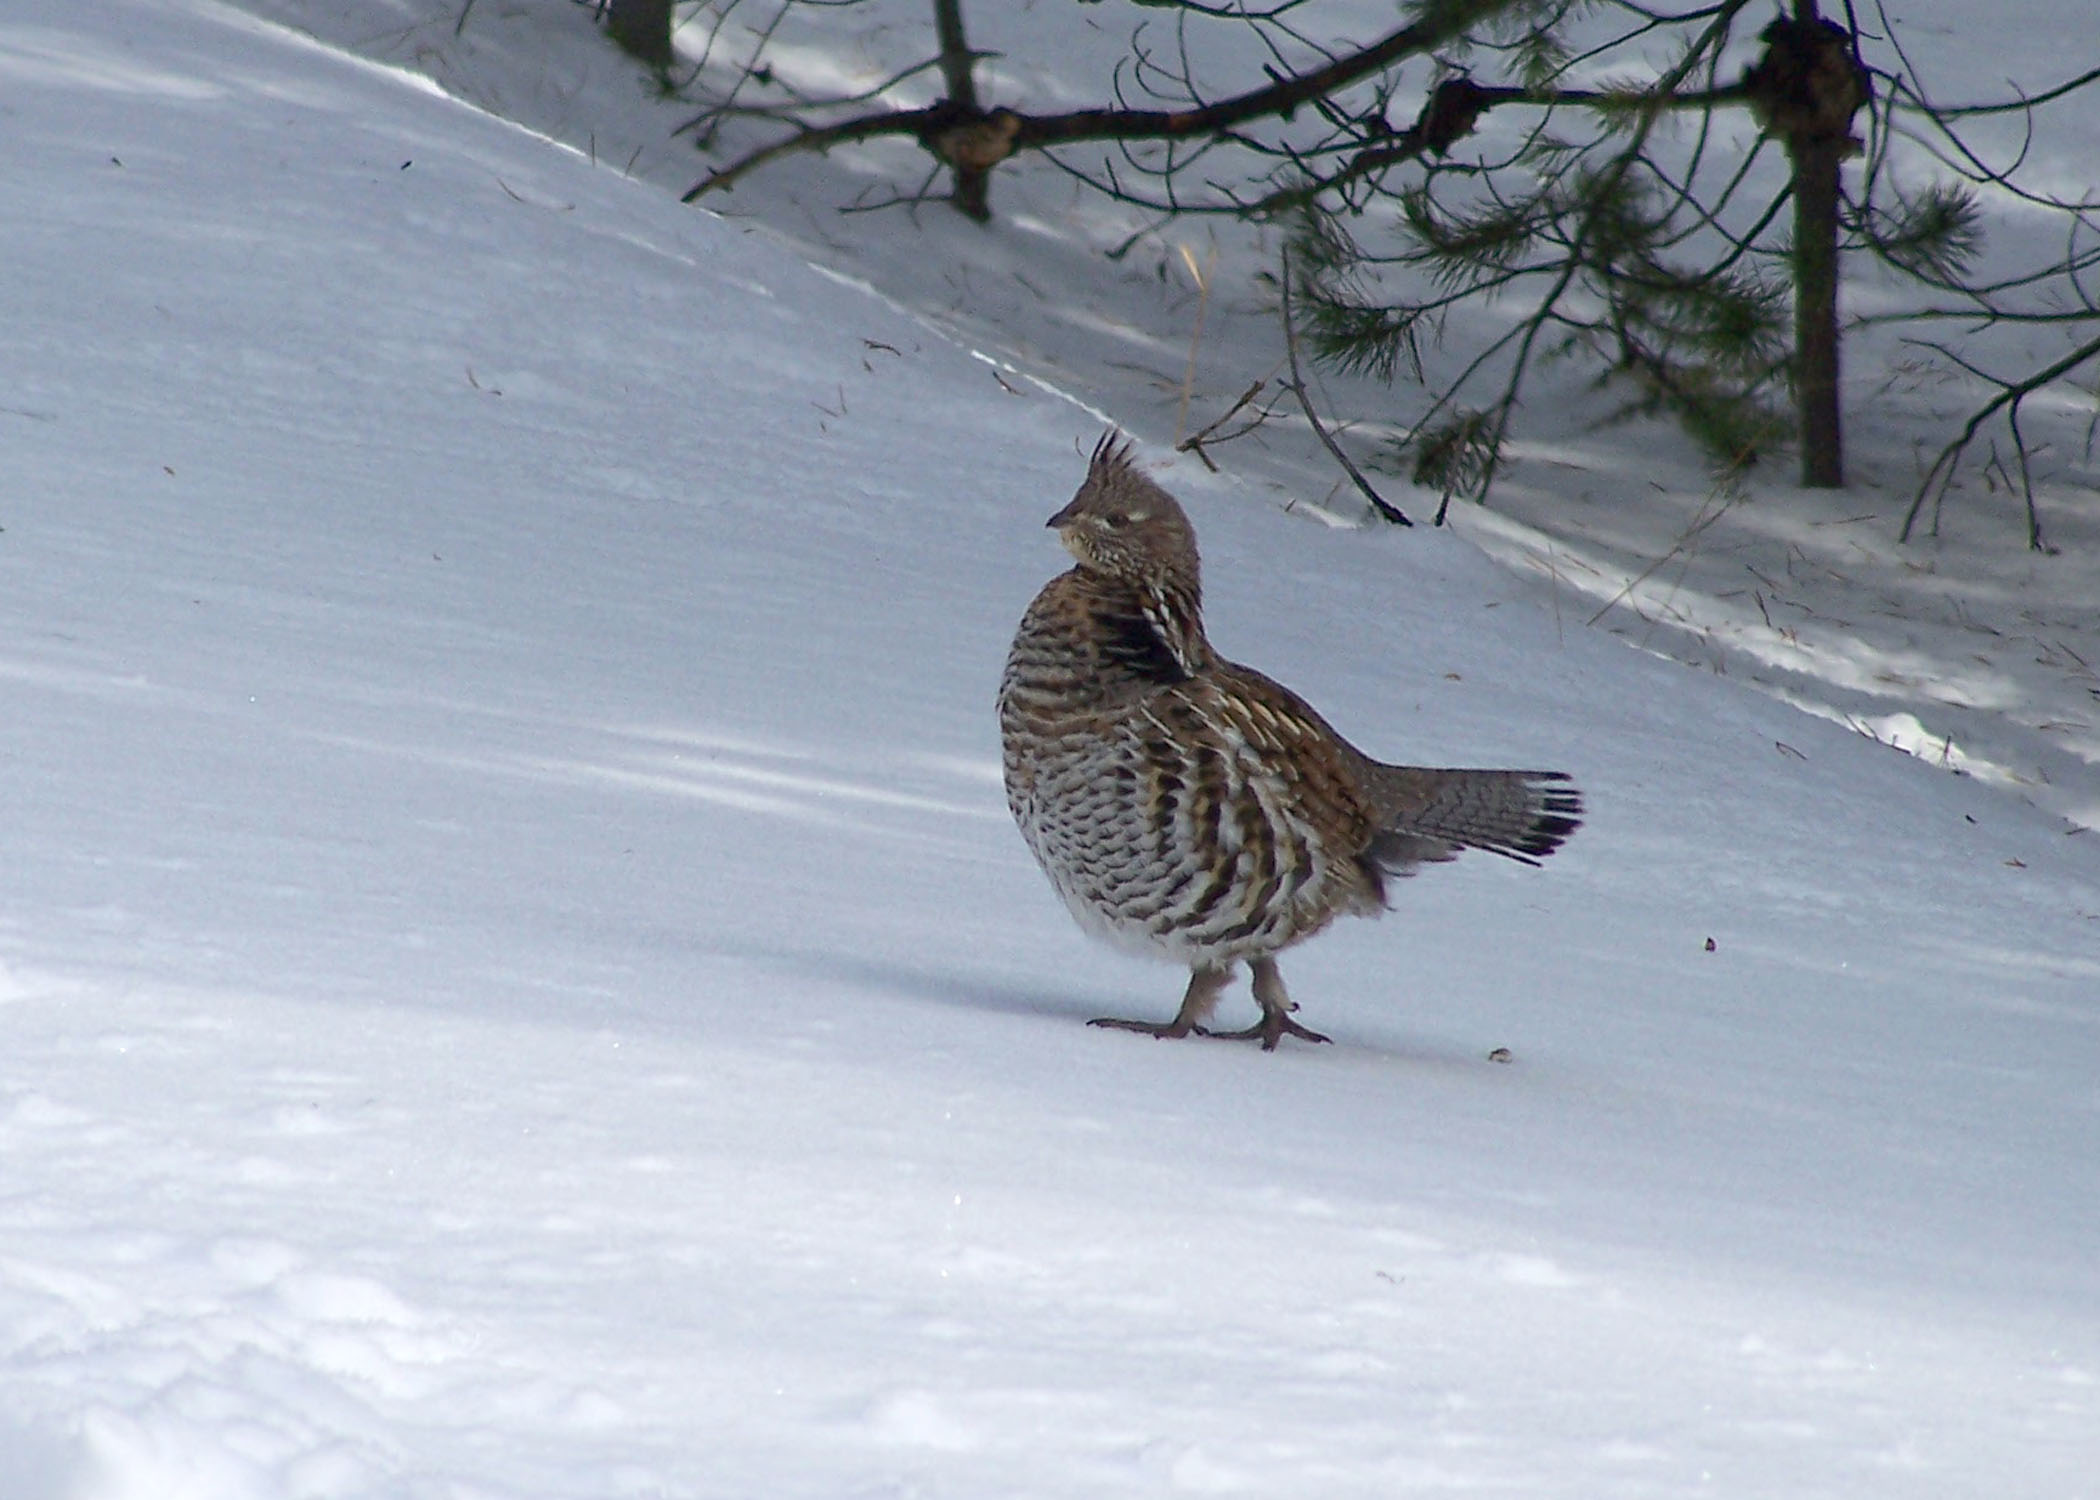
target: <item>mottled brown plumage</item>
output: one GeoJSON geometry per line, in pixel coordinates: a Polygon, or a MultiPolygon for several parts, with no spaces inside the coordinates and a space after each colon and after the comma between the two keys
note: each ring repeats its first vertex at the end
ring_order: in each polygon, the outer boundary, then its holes
{"type": "Polygon", "coordinates": [[[1049,522],[1078,561],[1039,593],[1017,629],[999,695],[1006,789],[1016,823],[1059,894],[1083,926],[1118,944],[1188,964],[1192,974],[1177,1016],[1166,1024],[1104,1018],[1093,1023],[1173,1037],[1197,1034],[1259,1039],[1270,1050],[1285,1035],[1327,1041],[1296,1022],[1274,955],[1346,914],[1375,916],[1386,908],[1386,879],[1476,847],[1532,864],[1554,851],[1579,824],[1582,800],[1560,772],[1415,768],[1382,764],[1359,752],[1288,688],[1216,654],[1202,628],[1199,560],[1193,531],[1178,502],[1135,466],[1127,443],[1105,436],[1074,499],[1049,522]],[[1249,963],[1262,1019],[1244,1031],[1213,1033],[1204,1026],[1239,962],[1249,963]]]}

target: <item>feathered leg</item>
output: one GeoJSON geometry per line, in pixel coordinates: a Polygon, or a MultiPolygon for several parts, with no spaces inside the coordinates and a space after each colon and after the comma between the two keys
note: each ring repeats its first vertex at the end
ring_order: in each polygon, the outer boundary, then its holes
{"type": "Polygon", "coordinates": [[[1232,979],[1232,965],[1220,967],[1194,967],[1182,1004],[1173,1021],[1164,1024],[1114,1018],[1095,1018],[1088,1023],[1094,1026],[1140,1032],[1162,1038],[1181,1038],[1193,1034],[1205,1034],[1202,1024],[1214,1010],[1220,996],[1232,979]]]}
{"type": "Polygon", "coordinates": [[[1290,1017],[1296,1007],[1289,997],[1274,957],[1264,957],[1251,961],[1254,997],[1262,1009],[1262,1017],[1258,1024],[1240,1031],[1205,1033],[1223,1039],[1260,1039],[1264,1051],[1274,1051],[1283,1036],[1288,1035],[1316,1043],[1329,1043],[1331,1038],[1306,1028],[1290,1017]]]}

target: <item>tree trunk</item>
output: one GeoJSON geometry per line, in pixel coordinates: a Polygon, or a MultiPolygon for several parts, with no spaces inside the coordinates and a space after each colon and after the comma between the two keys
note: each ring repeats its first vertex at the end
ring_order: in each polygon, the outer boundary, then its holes
{"type": "Polygon", "coordinates": [[[1871,100],[1871,79],[1858,62],[1853,34],[1821,16],[1816,0],[1794,0],[1791,16],[1783,14],[1763,30],[1764,52],[1742,80],[1747,101],[1763,127],[1783,142],[1791,164],[1794,217],[1792,265],[1795,312],[1795,388],[1802,452],[1802,484],[1814,488],[1838,488],[1844,483],[1839,396],[1839,336],[1837,314],[1840,163],[1862,147],[1851,133],[1852,118],[1871,100]]]}
{"type": "Polygon", "coordinates": [[[1795,385],[1801,444],[1801,484],[1811,488],[1841,488],[1844,483],[1839,377],[1840,343],[1837,312],[1839,165],[1848,143],[1842,138],[1821,137],[1793,142],[1795,353],[1795,385]]]}
{"type": "MultiPolygon", "coordinates": [[[[974,59],[967,43],[960,0],[934,0],[935,22],[947,100],[960,118],[975,120],[982,114],[974,86],[974,59]]],[[[946,151],[954,181],[953,205],[961,212],[980,223],[990,221],[989,184],[993,163],[978,162],[967,149],[946,151]]]]}
{"type": "Polygon", "coordinates": [[[660,74],[668,74],[675,61],[672,39],[673,0],[610,0],[607,27],[611,39],[624,50],[660,74]]]}

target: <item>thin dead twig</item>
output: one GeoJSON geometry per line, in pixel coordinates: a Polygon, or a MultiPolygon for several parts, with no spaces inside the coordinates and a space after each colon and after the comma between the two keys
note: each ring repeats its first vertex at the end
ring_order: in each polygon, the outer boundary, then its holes
{"type": "Polygon", "coordinates": [[[1292,388],[1313,432],[1382,519],[1400,526],[1413,526],[1411,518],[1379,494],[1322,424],[1313,406],[1300,368],[1291,303],[1292,272],[1287,245],[1282,252],[1281,307],[1292,388]]]}

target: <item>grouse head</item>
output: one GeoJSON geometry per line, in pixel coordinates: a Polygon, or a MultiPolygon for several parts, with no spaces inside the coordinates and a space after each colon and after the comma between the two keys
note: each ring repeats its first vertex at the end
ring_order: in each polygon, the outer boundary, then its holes
{"type": "Polygon", "coordinates": [[[1174,586],[1193,595],[1198,590],[1199,562],[1194,530],[1178,502],[1134,464],[1129,442],[1113,429],[1096,445],[1086,477],[1072,501],[1047,521],[1079,563],[1080,570],[1157,586],[1174,586]]]}

